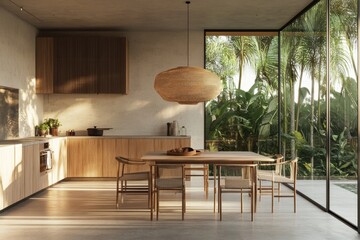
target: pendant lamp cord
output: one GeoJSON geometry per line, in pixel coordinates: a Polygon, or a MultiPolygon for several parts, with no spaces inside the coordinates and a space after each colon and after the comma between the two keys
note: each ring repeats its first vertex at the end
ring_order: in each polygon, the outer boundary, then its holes
{"type": "Polygon", "coordinates": [[[189,9],[190,1],[186,1],[187,7],[187,65],[189,68],[189,52],[190,54],[189,47],[189,25],[190,19],[189,21],[190,16],[189,13],[189,9]]]}

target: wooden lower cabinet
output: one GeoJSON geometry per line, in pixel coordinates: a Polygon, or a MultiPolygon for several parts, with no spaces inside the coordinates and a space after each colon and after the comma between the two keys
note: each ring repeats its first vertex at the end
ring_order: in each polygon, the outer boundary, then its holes
{"type": "Polygon", "coordinates": [[[40,176],[39,155],[39,144],[33,144],[35,145],[31,145],[23,146],[22,151],[23,155],[24,169],[24,185],[25,189],[24,193],[24,197],[27,197],[36,192],[40,189],[40,183],[39,185],[40,180],[38,179],[40,176]]]}
{"type": "Polygon", "coordinates": [[[103,172],[102,177],[115,177],[117,173],[117,162],[115,159],[116,156],[120,156],[128,158],[129,154],[129,139],[125,139],[120,138],[116,139],[104,139],[103,142],[103,155],[102,159],[103,167],[103,172]]]}
{"type": "MultiPolygon", "coordinates": [[[[182,137],[180,138],[101,138],[90,138],[86,137],[82,138],[68,138],[68,177],[116,177],[117,172],[117,162],[115,159],[116,156],[121,156],[139,161],[144,153],[155,151],[163,151],[178,147],[191,146],[191,139],[182,137]]],[[[145,171],[149,170],[148,164],[143,166],[135,166],[127,170],[131,171],[145,171]]]]}
{"type": "Polygon", "coordinates": [[[52,155],[52,170],[47,173],[51,175],[52,183],[50,184],[54,184],[66,178],[67,174],[67,139],[65,138],[55,138],[57,139],[53,139],[49,140],[50,148],[53,152],[52,155]]]}
{"type": "Polygon", "coordinates": [[[22,149],[21,145],[10,145],[12,146],[1,147],[0,150],[0,210],[5,208],[18,201],[24,198],[24,163],[22,157],[22,149]]]}
{"type": "Polygon", "coordinates": [[[40,146],[45,143],[36,143],[27,145],[17,144],[1,147],[0,148],[0,210],[5,208],[41,190],[65,178],[66,176],[66,161],[67,159],[66,138],[49,139],[50,147],[53,151],[53,169],[43,173],[40,173],[40,146]]]}
{"type": "Polygon", "coordinates": [[[67,173],[68,177],[102,177],[102,147],[103,139],[99,138],[75,138],[73,139],[68,139],[68,158],[67,173]]]}

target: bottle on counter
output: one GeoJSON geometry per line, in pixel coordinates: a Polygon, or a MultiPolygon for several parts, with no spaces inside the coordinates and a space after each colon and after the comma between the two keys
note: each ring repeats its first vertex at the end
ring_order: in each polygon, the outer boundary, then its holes
{"type": "Polygon", "coordinates": [[[179,131],[178,133],[179,129],[178,124],[176,120],[174,122],[173,120],[172,127],[172,136],[176,136],[179,135],[179,131]]]}
{"type": "Polygon", "coordinates": [[[167,136],[171,136],[172,135],[171,128],[171,122],[167,122],[167,136]]]}
{"type": "Polygon", "coordinates": [[[39,129],[38,125],[36,125],[34,130],[35,130],[34,134],[35,132],[35,136],[39,136],[39,129]]]}
{"type": "Polygon", "coordinates": [[[187,135],[187,131],[185,126],[182,126],[180,130],[180,135],[182,136],[186,136],[187,135]]]}

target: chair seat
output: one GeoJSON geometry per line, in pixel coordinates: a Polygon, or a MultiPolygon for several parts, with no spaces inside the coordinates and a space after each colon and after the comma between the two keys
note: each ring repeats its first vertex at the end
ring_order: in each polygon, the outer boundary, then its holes
{"type": "Polygon", "coordinates": [[[224,189],[238,189],[247,188],[251,188],[252,185],[250,180],[248,179],[244,179],[241,177],[226,177],[225,180],[225,184],[221,187],[224,189]]]}
{"type": "Polygon", "coordinates": [[[125,181],[129,180],[134,181],[148,180],[150,175],[150,173],[148,172],[137,172],[133,173],[126,173],[118,179],[125,181]]]}

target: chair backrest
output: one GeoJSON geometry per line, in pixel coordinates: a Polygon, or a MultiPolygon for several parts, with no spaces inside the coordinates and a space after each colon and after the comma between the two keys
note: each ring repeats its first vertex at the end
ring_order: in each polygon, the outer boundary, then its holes
{"type": "Polygon", "coordinates": [[[296,181],[297,176],[298,164],[298,158],[294,158],[296,159],[281,162],[276,164],[278,166],[282,169],[278,175],[280,175],[294,181],[296,181]]]}
{"type": "Polygon", "coordinates": [[[290,160],[290,179],[294,180],[295,182],[297,178],[298,164],[298,158],[294,158],[296,159],[290,160]]]}
{"type": "MultiPolygon", "coordinates": [[[[275,154],[274,156],[275,160],[276,158],[275,163],[280,163],[284,162],[285,159],[284,158],[282,154],[275,154]]],[[[283,165],[279,164],[281,165],[275,165],[275,173],[277,174],[281,174],[281,173],[283,170],[283,165]]]]}
{"type": "Polygon", "coordinates": [[[185,173],[184,166],[183,164],[157,164],[155,167],[156,171],[156,175],[155,173],[156,178],[166,179],[183,178],[185,177],[185,173]]]}
{"type": "Polygon", "coordinates": [[[125,170],[125,166],[130,165],[137,165],[137,166],[141,165],[145,165],[146,163],[147,162],[131,160],[127,158],[121,156],[117,156],[114,158],[118,161],[117,174],[119,176],[123,176],[125,172],[128,172],[128,170],[129,169],[125,170]]]}
{"type": "Polygon", "coordinates": [[[224,165],[218,165],[219,169],[219,176],[221,179],[222,173],[221,168],[230,168],[236,171],[232,171],[235,173],[239,173],[242,175],[238,176],[225,176],[225,185],[231,186],[233,187],[238,186],[239,189],[241,185],[246,186],[251,186],[252,182],[256,181],[255,178],[255,170],[257,166],[257,164],[236,164],[232,165],[226,164],[224,165]]]}

